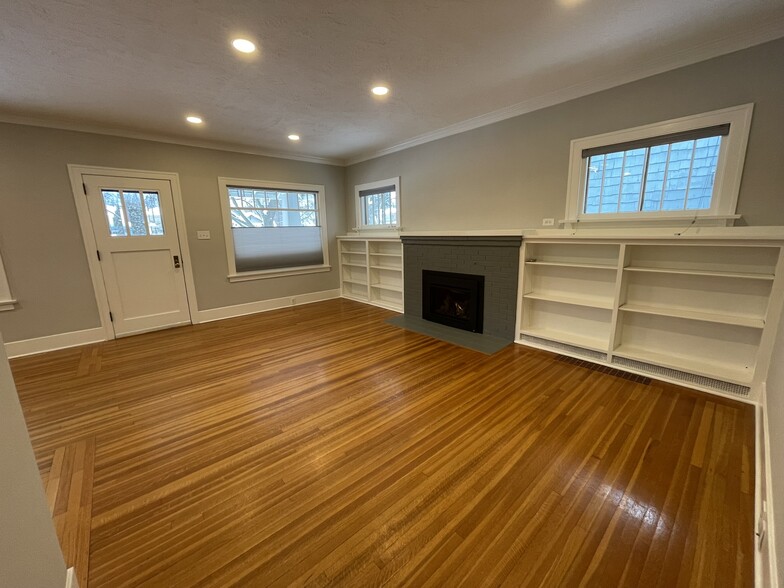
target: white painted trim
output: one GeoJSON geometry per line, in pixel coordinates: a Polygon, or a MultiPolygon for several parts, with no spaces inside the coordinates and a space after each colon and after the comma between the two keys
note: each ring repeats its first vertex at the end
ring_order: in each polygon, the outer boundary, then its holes
{"type": "Polygon", "coordinates": [[[694,227],[687,232],[681,229],[650,227],[630,229],[607,228],[599,229],[588,228],[572,229],[524,229],[521,233],[526,240],[564,240],[568,241],[584,239],[595,240],[625,240],[629,241],[666,239],[671,240],[675,238],[682,240],[696,239],[752,241],[784,241],[784,227],[776,226],[759,226],[755,227],[694,227]]]}
{"type": "Polygon", "coordinates": [[[345,165],[352,165],[482,127],[609,89],[727,54],[780,38],[781,34],[781,21],[771,18],[764,25],[753,30],[737,30],[726,37],[713,39],[708,42],[675,55],[656,58],[645,65],[632,67],[627,71],[614,71],[604,76],[538,96],[533,97],[519,103],[453,124],[431,132],[425,133],[386,148],[369,151],[347,158],[345,165]]]}
{"type": "Polygon", "coordinates": [[[683,387],[755,406],[759,405],[758,401],[752,396],[753,391],[746,397],[722,392],[690,382],[683,381],[660,374],[654,374],[628,366],[594,358],[588,357],[559,348],[520,339],[516,339],[513,343],[560,355],[564,355],[609,368],[642,376],[654,380],[662,381],[674,384],[683,387]]]}
{"type": "Polygon", "coordinates": [[[80,588],[76,577],[75,567],[71,567],[67,569],[66,576],[66,581],[65,588],[80,588]]]}
{"type": "Polygon", "coordinates": [[[2,257],[0,253],[0,311],[12,310],[17,301],[13,298],[10,287],[4,267],[2,257]]]}
{"type": "Polygon", "coordinates": [[[9,358],[36,354],[99,342],[107,340],[104,329],[99,327],[89,329],[52,335],[36,338],[16,341],[6,342],[5,347],[7,354],[9,358]]]}
{"type": "Polygon", "coordinates": [[[755,504],[754,527],[755,533],[757,528],[757,522],[762,514],[762,501],[766,502],[767,537],[762,550],[757,550],[757,539],[755,535],[754,561],[755,565],[755,587],[760,588],[779,588],[776,554],[775,518],[772,482],[772,470],[770,452],[770,437],[767,406],[767,384],[763,382],[760,395],[761,403],[756,413],[756,419],[755,486],[755,504]]]}
{"type": "Polygon", "coordinates": [[[151,132],[135,131],[90,123],[78,123],[67,121],[34,117],[17,116],[9,114],[0,114],[0,123],[24,125],[111,136],[198,148],[261,156],[273,158],[328,165],[345,166],[345,160],[338,158],[324,157],[302,154],[294,154],[264,150],[251,146],[218,141],[204,140],[170,136],[151,132]]]}
{"type": "Polygon", "coordinates": [[[318,266],[311,266],[292,269],[255,271],[228,275],[229,282],[241,282],[261,279],[265,279],[298,275],[326,272],[331,271],[332,265],[320,265],[318,266]]]}
{"type": "Polygon", "coordinates": [[[110,308],[104,284],[102,268],[94,253],[98,248],[96,243],[87,202],[83,188],[83,175],[96,175],[168,181],[171,187],[179,244],[182,257],[185,283],[191,322],[197,323],[198,309],[191,257],[188,242],[181,188],[179,182],[179,177],[177,173],[89,166],[68,163],[68,171],[84,244],[102,327],[108,340],[115,338],[114,330],[109,319],[110,308]]]}
{"type": "Polygon", "coordinates": [[[387,231],[397,231],[400,229],[402,212],[401,205],[400,176],[396,176],[385,180],[375,181],[356,185],[354,186],[355,197],[354,201],[356,226],[352,229],[355,231],[378,232],[387,231]],[[362,212],[360,192],[365,190],[369,190],[386,187],[394,184],[396,197],[397,219],[397,224],[381,225],[366,225],[362,223],[362,212]]]}
{"type": "Polygon", "coordinates": [[[340,298],[340,289],[330,290],[300,294],[290,296],[224,307],[201,310],[199,314],[199,322],[208,322],[274,310],[282,308],[297,306],[336,298],[340,298]]]}
{"type": "Polygon", "coordinates": [[[228,278],[230,282],[235,282],[267,278],[294,275],[298,273],[310,273],[322,271],[330,271],[326,200],[326,190],[324,185],[221,177],[217,177],[224,228],[227,262],[229,271],[228,278]],[[318,266],[284,268],[273,270],[246,272],[237,272],[232,229],[228,190],[229,185],[234,186],[254,188],[268,188],[309,192],[316,192],[318,205],[318,217],[321,230],[321,240],[323,259],[323,264],[318,266]]]}
{"type": "Polygon", "coordinates": [[[702,217],[713,219],[730,219],[735,215],[753,110],[753,103],[723,109],[572,140],[570,144],[570,156],[566,203],[564,224],[603,223],[618,220],[629,222],[670,220],[674,221],[691,220],[695,222],[702,217]],[[584,214],[583,210],[587,172],[587,161],[581,156],[584,149],[655,137],[672,133],[704,128],[730,122],[729,135],[723,140],[716,171],[713,198],[709,209],[689,211],[661,211],[602,214],[584,214]]]}
{"type": "Polygon", "coordinates": [[[411,138],[385,148],[366,151],[346,158],[319,156],[268,151],[251,146],[215,141],[170,136],[149,132],[124,129],[92,123],[67,121],[60,119],[0,114],[0,122],[90,133],[239,153],[329,165],[348,166],[458,134],[605,90],[761,44],[781,37],[781,21],[769,18],[762,26],[757,25],[751,30],[738,28],[725,37],[714,38],[707,42],[672,55],[658,55],[647,64],[632,66],[626,71],[615,70],[603,76],[554,91],[429,132],[411,138]]]}
{"type": "Polygon", "coordinates": [[[462,237],[503,236],[521,236],[524,232],[519,229],[499,229],[497,230],[440,230],[418,231],[402,231],[400,234],[401,237],[449,237],[453,236],[462,237]]]}

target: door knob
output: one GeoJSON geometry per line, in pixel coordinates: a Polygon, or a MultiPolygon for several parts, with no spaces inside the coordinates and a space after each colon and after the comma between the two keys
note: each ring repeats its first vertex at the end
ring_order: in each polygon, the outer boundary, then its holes
{"type": "Polygon", "coordinates": [[[181,265],[179,255],[175,255],[173,256],[174,268],[176,269],[181,267],[181,265]]]}

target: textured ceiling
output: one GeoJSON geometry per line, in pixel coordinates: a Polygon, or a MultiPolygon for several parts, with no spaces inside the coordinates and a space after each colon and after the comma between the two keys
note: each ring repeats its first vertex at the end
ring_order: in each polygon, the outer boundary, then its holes
{"type": "Polygon", "coordinates": [[[544,105],[784,35],[784,2],[780,0],[363,0],[237,0],[233,1],[181,0],[6,0],[0,8],[0,118],[46,121],[191,142],[207,142],[268,152],[353,160],[495,111],[523,112],[527,105],[544,105]],[[256,40],[261,52],[253,58],[241,58],[228,44],[237,35],[256,40]],[[367,90],[376,82],[389,83],[393,92],[384,100],[374,99],[367,90]],[[182,120],[190,112],[201,114],[207,123],[196,129],[182,120]],[[293,131],[303,136],[299,145],[285,139],[293,131]]]}

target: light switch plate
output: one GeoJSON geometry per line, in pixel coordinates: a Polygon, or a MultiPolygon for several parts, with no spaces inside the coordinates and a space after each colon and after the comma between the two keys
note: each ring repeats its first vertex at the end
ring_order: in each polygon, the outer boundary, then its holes
{"type": "Polygon", "coordinates": [[[198,231],[197,232],[197,239],[200,240],[207,240],[211,239],[210,231],[202,230],[198,231]]]}

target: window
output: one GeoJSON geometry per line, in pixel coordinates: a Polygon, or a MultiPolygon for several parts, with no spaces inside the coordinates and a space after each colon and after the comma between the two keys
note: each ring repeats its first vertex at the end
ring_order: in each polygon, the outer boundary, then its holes
{"type": "Polygon", "coordinates": [[[226,230],[226,241],[230,275],[229,280],[236,281],[329,270],[325,216],[324,187],[319,185],[304,185],[265,181],[242,180],[227,178],[219,178],[222,205],[226,230]]]}
{"type": "Polygon", "coordinates": [[[711,224],[725,224],[737,218],[735,212],[753,105],[737,107],[572,141],[569,183],[565,223],[641,220],[646,221],[707,221],[711,224]]]}
{"type": "Polygon", "coordinates": [[[112,237],[143,236],[164,236],[164,231],[160,207],[159,193],[152,191],[145,191],[141,193],[137,191],[111,190],[102,189],[102,195],[110,233],[112,237]]]}
{"type": "Polygon", "coordinates": [[[0,311],[9,310],[13,310],[16,301],[12,297],[1,255],[0,258],[0,311]]]}
{"type": "Polygon", "coordinates": [[[371,229],[397,229],[400,225],[399,196],[399,177],[358,185],[354,188],[356,196],[355,203],[357,214],[357,226],[358,230],[371,229]]]}

